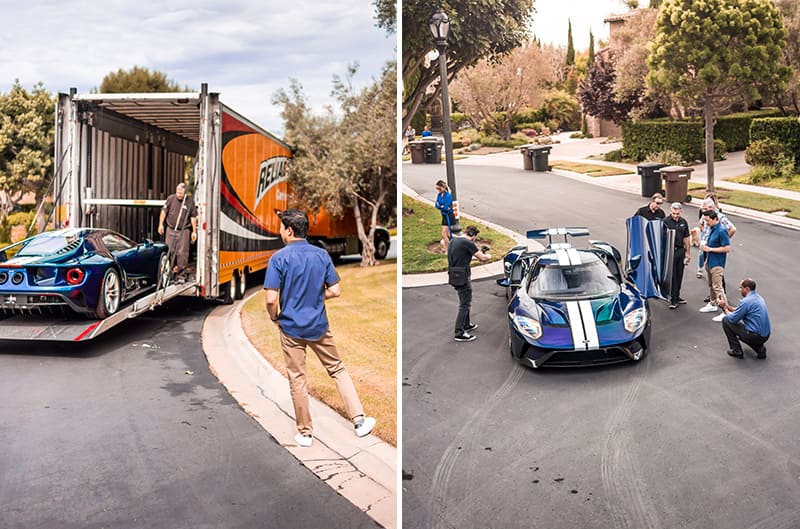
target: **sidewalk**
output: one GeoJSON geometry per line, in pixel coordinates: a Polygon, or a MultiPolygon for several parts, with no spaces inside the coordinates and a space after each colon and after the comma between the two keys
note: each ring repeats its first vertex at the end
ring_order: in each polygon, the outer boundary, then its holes
{"type": "MultiPolygon", "coordinates": [[[[554,144],[549,160],[563,160],[615,167],[628,170],[625,174],[603,177],[594,177],[563,170],[553,169],[551,173],[591,184],[641,195],[641,179],[637,172],[637,166],[632,164],[609,162],[586,158],[587,154],[594,155],[621,148],[621,143],[603,143],[604,137],[591,140],[576,140],[562,134],[559,139],[562,143],[554,144]]],[[[728,153],[728,159],[715,163],[715,184],[717,188],[743,191],[800,201],[800,192],[789,191],[726,181],[726,179],[748,173],[750,166],[744,162],[744,152],[728,153]]],[[[522,169],[521,152],[515,150],[506,152],[486,155],[473,155],[456,161],[456,165],[492,165],[502,167],[522,169]]],[[[776,225],[800,230],[800,220],[773,213],[767,213],[724,204],[724,212],[776,225]]],[[[447,272],[425,274],[403,274],[402,287],[428,286],[447,283],[447,272]]],[[[473,279],[495,276],[503,274],[502,261],[473,267],[473,279]]],[[[534,241],[526,241],[524,236],[488,222],[462,213],[462,217],[474,219],[516,239],[520,244],[539,244],[534,241]]],[[[694,165],[690,181],[704,186],[707,182],[706,164],[694,165]]],[[[402,192],[422,201],[433,204],[407,186],[403,185],[402,192]]],[[[699,201],[694,201],[688,206],[699,207],[699,201]]]]}
{"type": "Polygon", "coordinates": [[[397,449],[373,435],[358,439],[351,423],[317,400],[311,398],[311,412],[315,422],[314,443],[310,448],[299,447],[293,442],[296,431],[293,408],[289,392],[288,381],[267,362],[248,340],[242,329],[240,314],[241,306],[252,296],[258,294],[258,290],[241,301],[215,309],[204,322],[202,333],[202,344],[211,370],[247,413],[251,416],[282,446],[318,477],[372,518],[379,525],[388,529],[397,529],[397,449]]]}

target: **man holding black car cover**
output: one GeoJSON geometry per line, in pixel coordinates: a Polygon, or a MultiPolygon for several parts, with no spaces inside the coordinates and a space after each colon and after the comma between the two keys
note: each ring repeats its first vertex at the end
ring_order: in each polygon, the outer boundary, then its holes
{"type": "Polygon", "coordinates": [[[478,326],[470,320],[470,312],[472,296],[470,263],[473,257],[481,261],[487,261],[492,257],[488,252],[490,247],[484,246],[479,250],[475,243],[479,230],[474,226],[468,226],[463,235],[460,224],[456,224],[451,227],[453,238],[448,248],[448,273],[450,285],[454,287],[459,297],[459,306],[455,326],[455,341],[466,342],[475,340],[476,336],[469,333],[478,326]]]}

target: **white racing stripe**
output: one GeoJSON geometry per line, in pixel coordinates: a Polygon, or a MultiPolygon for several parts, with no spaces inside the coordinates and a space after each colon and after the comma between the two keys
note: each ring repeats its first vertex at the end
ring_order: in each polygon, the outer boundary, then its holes
{"type": "Polygon", "coordinates": [[[570,248],[566,250],[569,258],[571,265],[580,265],[582,262],[579,252],[574,248],[570,248]]]}
{"type": "Polygon", "coordinates": [[[577,301],[570,301],[566,303],[569,321],[575,350],[586,350],[586,337],[581,319],[581,310],[577,301]]]}
{"type": "Polygon", "coordinates": [[[587,344],[587,350],[594,350],[599,349],[599,339],[594,314],[589,300],[579,301],[580,310],[583,322],[584,331],[586,336],[587,344]]]}
{"type": "Polygon", "coordinates": [[[556,249],[556,251],[555,252],[559,262],[559,265],[566,266],[570,264],[569,260],[569,256],[566,250],[562,249],[556,249]]]}

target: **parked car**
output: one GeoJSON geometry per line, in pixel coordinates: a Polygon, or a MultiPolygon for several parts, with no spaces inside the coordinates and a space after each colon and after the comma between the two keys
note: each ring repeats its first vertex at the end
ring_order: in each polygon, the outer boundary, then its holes
{"type": "Polygon", "coordinates": [[[550,242],[543,251],[528,251],[526,246],[515,246],[504,258],[505,277],[497,282],[507,288],[510,354],[519,362],[532,367],[597,365],[640,360],[646,356],[650,338],[651,319],[648,300],[629,278],[629,270],[639,264],[640,256],[634,257],[627,270],[623,269],[620,252],[610,244],[591,240],[588,248],[575,248],[566,240],[570,237],[590,235],[587,228],[552,228],[528,231],[527,237],[536,239],[549,238],[550,242]],[[564,235],[564,243],[552,243],[552,237],[564,235]]]}
{"type": "Polygon", "coordinates": [[[105,318],[117,311],[122,303],[169,281],[169,259],[166,245],[148,240],[138,243],[112,230],[87,228],[69,228],[41,233],[0,250],[0,308],[7,313],[51,312],[67,309],[97,319],[105,318]]]}

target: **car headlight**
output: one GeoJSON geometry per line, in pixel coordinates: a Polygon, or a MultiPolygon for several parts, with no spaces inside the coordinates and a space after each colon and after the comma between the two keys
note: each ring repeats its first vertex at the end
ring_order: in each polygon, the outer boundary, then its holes
{"type": "Polygon", "coordinates": [[[646,309],[642,307],[634,310],[624,316],[624,327],[628,332],[633,333],[637,331],[644,326],[647,320],[647,314],[646,309]]]}
{"type": "Polygon", "coordinates": [[[529,317],[517,314],[513,315],[513,322],[516,329],[522,334],[532,339],[537,340],[542,336],[542,327],[539,321],[529,317]]]}

